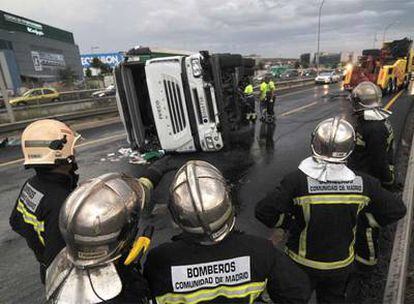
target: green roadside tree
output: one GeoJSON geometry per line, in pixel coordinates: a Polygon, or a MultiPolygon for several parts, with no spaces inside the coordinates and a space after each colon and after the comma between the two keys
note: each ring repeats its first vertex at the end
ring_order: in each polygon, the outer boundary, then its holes
{"type": "Polygon", "coordinates": [[[72,86],[74,82],[76,79],[76,74],[70,67],[66,67],[66,68],[60,70],[59,72],[59,76],[62,82],[67,86],[72,86]]]}
{"type": "Polygon", "coordinates": [[[85,75],[87,78],[91,78],[92,76],[92,72],[90,68],[88,67],[85,71],[85,75]]]}

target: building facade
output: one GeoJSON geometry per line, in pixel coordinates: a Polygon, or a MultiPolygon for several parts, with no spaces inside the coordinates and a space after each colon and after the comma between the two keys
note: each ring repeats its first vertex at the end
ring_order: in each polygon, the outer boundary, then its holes
{"type": "Polygon", "coordinates": [[[0,62],[6,82],[8,88],[15,90],[26,82],[36,83],[53,82],[60,81],[60,71],[69,68],[74,72],[76,78],[83,79],[82,67],[78,45],[75,44],[73,34],[67,31],[63,30],[0,10],[0,62]]]}

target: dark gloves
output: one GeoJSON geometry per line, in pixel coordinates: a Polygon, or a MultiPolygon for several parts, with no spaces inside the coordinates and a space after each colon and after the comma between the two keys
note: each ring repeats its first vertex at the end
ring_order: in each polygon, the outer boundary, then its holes
{"type": "Polygon", "coordinates": [[[162,177],[168,172],[177,169],[177,164],[174,164],[173,159],[170,155],[167,155],[153,162],[150,166],[146,168],[142,175],[142,177],[148,178],[152,182],[154,187],[158,184],[162,177]]]}

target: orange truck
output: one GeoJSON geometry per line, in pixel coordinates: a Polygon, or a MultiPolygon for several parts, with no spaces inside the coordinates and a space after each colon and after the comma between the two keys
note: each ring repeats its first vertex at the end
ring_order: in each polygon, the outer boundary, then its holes
{"type": "Polygon", "coordinates": [[[371,49],[363,50],[362,56],[360,56],[356,65],[348,65],[344,80],[344,89],[351,90],[362,81],[370,81],[375,83],[380,87],[384,94],[390,94],[408,86],[414,67],[414,52],[412,46],[412,40],[405,38],[400,40],[396,40],[384,43],[382,49],[371,49]]]}

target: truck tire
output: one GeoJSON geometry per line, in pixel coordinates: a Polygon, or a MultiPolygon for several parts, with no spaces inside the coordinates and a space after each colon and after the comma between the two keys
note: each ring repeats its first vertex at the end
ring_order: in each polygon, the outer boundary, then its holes
{"type": "Polygon", "coordinates": [[[250,58],[245,58],[241,59],[243,60],[243,66],[246,68],[254,68],[255,64],[255,60],[250,58]]]}
{"type": "Polygon", "coordinates": [[[256,71],[252,68],[244,68],[244,71],[243,76],[254,76],[255,72],[256,71]]]}
{"type": "Polygon", "coordinates": [[[392,80],[389,80],[387,86],[387,87],[384,92],[384,95],[390,95],[392,92],[393,87],[392,80]]]}
{"type": "Polygon", "coordinates": [[[408,76],[405,76],[403,84],[403,89],[407,89],[409,85],[409,81],[408,76]]]}
{"type": "Polygon", "coordinates": [[[242,56],[237,54],[219,54],[219,58],[220,66],[222,69],[232,68],[236,68],[237,67],[242,66],[243,62],[242,60],[242,56]]]}

